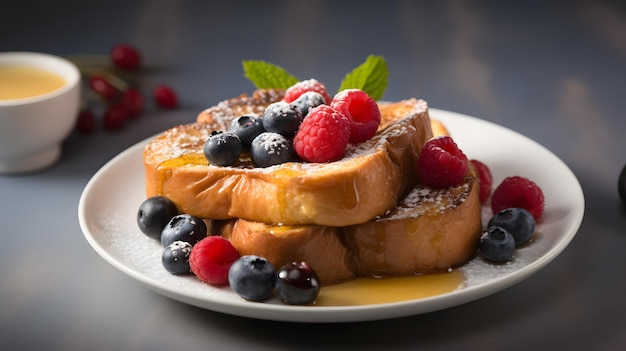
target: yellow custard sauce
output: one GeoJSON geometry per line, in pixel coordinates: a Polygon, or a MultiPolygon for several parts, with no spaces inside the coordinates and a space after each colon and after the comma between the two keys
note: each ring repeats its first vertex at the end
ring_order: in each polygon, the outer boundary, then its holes
{"type": "Polygon", "coordinates": [[[26,98],[48,93],[60,88],[66,84],[65,79],[58,75],[42,69],[24,66],[4,65],[0,65],[0,100],[6,100],[26,98]]]}
{"type": "Polygon", "coordinates": [[[449,293],[463,286],[464,274],[456,269],[449,272],[420,275],[383,278],[357,278],[349,281],[322,287],[315,304],[317,306],[351,306],[400,302],[429,297],[449,293]]]}

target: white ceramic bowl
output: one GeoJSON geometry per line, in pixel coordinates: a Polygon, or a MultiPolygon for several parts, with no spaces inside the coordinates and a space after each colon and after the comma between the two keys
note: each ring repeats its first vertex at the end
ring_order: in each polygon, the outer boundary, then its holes
{"type": "Polygon", "coordinates": [[[12,173],[31,172],[41,170],[51,166],[60,158],[62,142],[66,139],[74,127],[80,106],[81,78],[78,68],[71,62],[63,58],[43,53],[27,52],[0,52],[0,66],[24,66],[42,69],[61,76],[67,82],[62,87],[47,93],[30,97],[0,100],[0,173],[12,173]]]}

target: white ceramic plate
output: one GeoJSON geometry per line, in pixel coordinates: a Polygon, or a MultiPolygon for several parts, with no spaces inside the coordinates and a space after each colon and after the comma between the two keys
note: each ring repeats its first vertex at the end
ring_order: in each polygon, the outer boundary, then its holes
{"type": "Polygon", "coordinates": [[[519,249],[514,260],[506,265],[490,265],[478,257],[460,268],[466,277],[463,287],[451,292],[436,296],[396,303],[354,306],[290,306],[277,301],[258,303],[244,301],[228,288],[216,288],[202,283],[193,277],[171,275],[162,268],[160,261],[162,249],[158,242],[143,235],[136,226],[136,215],[138,207],[145,198],[142,150],[148,140],[142,141],[118,155],[100,169],[88,183],[81,196],[78,211],[80,224],[86,238],[99,255],[115,267],[157,292],[176,300],[203,308],[234,315],[271,320],[309,322],[341,322],[385,319],[429,312],[450,307],[481,298],[506,288],[528,277],[545,266],[564,250],[576,234],[584,215],[584,197],[579,183],[569,168],[551,152],[528,138],[508,129],[483,120],[442,110],[431,109],[431,116],[445,123],[454,139],[469,157],[481,160],[491,168],[494,178],[494,189],[506,176],[519,175],[533,179],[543,190],[546,200],[544,217],[537,227],[538,234],[531,244],[519,249]]]}

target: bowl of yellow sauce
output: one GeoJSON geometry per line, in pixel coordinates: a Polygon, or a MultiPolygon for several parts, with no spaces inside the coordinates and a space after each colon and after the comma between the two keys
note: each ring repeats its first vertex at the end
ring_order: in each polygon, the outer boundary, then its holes
{"type": "Polygon", "coordinates": [[[55,164],[61,156],[62,143],[68,136],[74,127],[80,106],[81,78],[78,68],[72,63],[64,58],[43,53],[29,52],[0,52],[0,174],[32,172],[42,170],[55,164]]]}

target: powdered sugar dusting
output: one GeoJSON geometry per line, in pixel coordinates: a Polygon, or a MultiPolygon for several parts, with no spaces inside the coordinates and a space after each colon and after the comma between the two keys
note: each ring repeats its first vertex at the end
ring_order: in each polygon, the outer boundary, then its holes
{"type": "Polygon", "coordinates": [[[193,294],[199,294],[211,298],[228,298],[232,293],[230,289],[210,286],[198,280],[192,275],[174,275],[167,272],[160,262],[163,249],[159,241],[150,238],[139,231],[132,216],[134,212],[127,209],[128,213],[120,211],[112,211],[102,214],[99,221],[95,225],[101,234],[98,238],[107,249],[108,253],[114,257],[125,267],[129,267],[132,271],[155,284],[161,284],[169,288],[193,294]]]}
{"type": "Polygon", "coordinates": [[[425,215],[434,216],[453,209],[465,202],[470,192],[470,184],[468,180],[465,183],[456,187],[443,189],[435,189],[418,185],[414,188],[402,199],[394,210],[385,215],[382,219],[387,220],[394,220],[402,218],[415,218],[425,215]]]}

